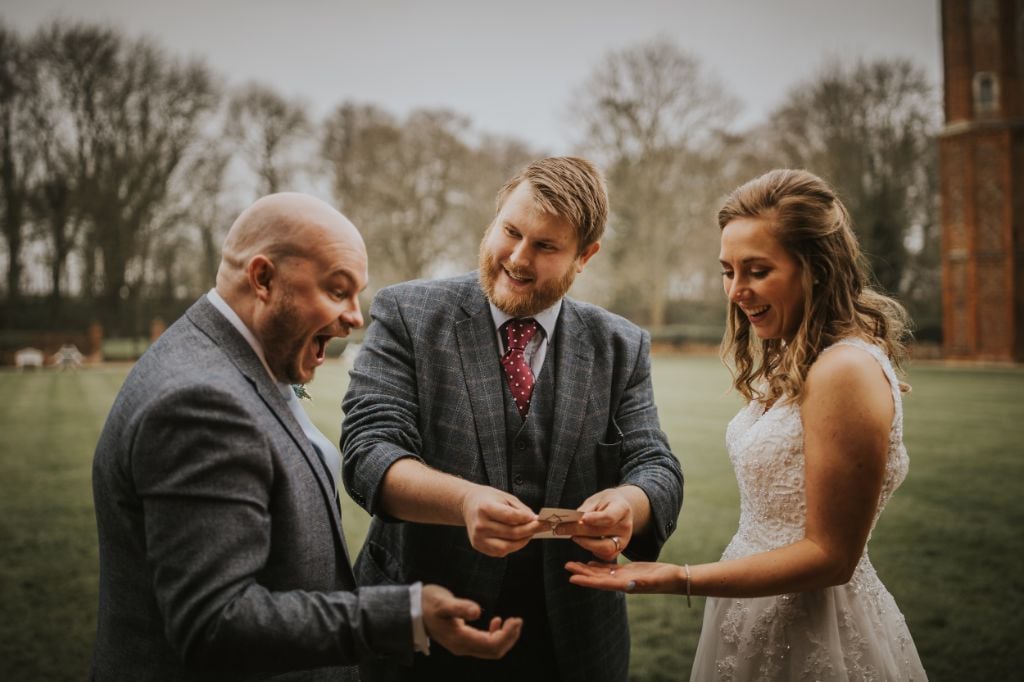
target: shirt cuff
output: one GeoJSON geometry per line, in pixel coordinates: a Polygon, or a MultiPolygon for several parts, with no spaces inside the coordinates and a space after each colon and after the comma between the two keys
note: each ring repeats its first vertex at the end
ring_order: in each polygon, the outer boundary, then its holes
{"type": "Polygon", "coordinates": [[[430,655],[430,640],[428,636],[423,622],[422,599],[422,582],[415,582],[410,587],[410,613],[411,617],[414,652],[421,653],[425,655],[430,655]]]}

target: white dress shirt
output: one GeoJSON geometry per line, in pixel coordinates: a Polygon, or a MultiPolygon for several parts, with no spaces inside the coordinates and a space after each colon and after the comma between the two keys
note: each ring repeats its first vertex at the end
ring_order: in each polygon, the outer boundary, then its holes
{"type": "MultiPolygon", "coordinates": [[[[524,351],[524,357],[535,377],[539,376],[547,351],[550,346],[550,340],[554,338],[554,334],[563,299],[559,299],[555,304],[531,317],[538,323],[543,331],[543,334],[536,334],[527,345],[524,351]]],[[[505,341],[502,337],[501,328],[504,323],[514,318],[490,303],[491,312],[498,338],[499,353],[503,356],[506,351],[505,341]]]]}

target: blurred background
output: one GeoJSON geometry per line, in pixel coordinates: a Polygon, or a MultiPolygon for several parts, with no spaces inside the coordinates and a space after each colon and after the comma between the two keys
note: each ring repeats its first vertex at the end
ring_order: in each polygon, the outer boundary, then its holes
{"type": "Polygon", "coordinates": [[[494,213],[494,196],[504,180],[527,161],[549,154],[580,154],[597,161],[609,179],[612,215],[602,254],[579,280],[573,294],[609,308],[652,330],[656,341],[717,343],[724,314],[717,260],[716,210],[726,192],[773,166],[807,167],[834,183],[850,210],[881,287],[907,304],[924,347],[941,341],[940,244],[936,137],[942,122],[940,4],[928,1],[738,0],[718,3],[652,0],[633,2],[527,0],[510,5],[468,1],[298,2],[77,0],[6,0],[0,12],[0,363],[23,345],[51,352],[72,341],[89,357],[132,357],[213,283],[221,240],[238,212],[262,194],[284,190],[310,191],[339,207],[363,231],[370,250],[371,290],[398,281],[474,269],[479,238],[494,213]]]}

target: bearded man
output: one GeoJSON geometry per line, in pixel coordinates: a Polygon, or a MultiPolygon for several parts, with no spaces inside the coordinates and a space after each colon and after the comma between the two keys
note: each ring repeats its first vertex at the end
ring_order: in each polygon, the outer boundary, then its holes
{"type": "Polygon", "coordinates": [[[431,583],[358,588],[348,558],[337,495],[340,460],[336,447],[318,431],[298,403],[292,385],[307,383],[324,360],[327,341],[344,336],[363,323],[358,297],[367,280],[367,253],[357,229],[331,206],[310,196],[284,192],[261,198],[239,216],[226,237],[215,288],[199,299],[142,357],[128,376],[110,412],[94,455],[93,484],[100,553],[99,607],[91,679],[96,680],[301,680],[358,680],[358,661],[385,656],[410,664],[415,650],[428,650],[430,639],[461,654],[500,656],[515,643],[522,622],[493,620],[481,631],[465,624],[481,615],[479,606],[431,583]]]}
{"type": "Polygon", "coordinates": [[[536,160],[513,177],[497,195],[497,213],[481,242],[478,272],[444,280],[409,282],[381,290],[373,300],[370,323],[343,404],[343,481],[350,495],[374,517],[355,568],[361,584],[388,584],[419,580],[441,584],[481,604],[484,622],[493,615],[523,618],[521,640],[502,661],[476,661],[455,657],[441,647],[403,671],[385,663],[363,669],[364,679],[625,681],[628,677],[630,636],[622,594],[582,590],[569,583],[563,565],[570,560],[652,559],[674,529],[682,501],[682,472],[659,426],[651,384],[648,334],[618,315],[565,297],[575,278],[598,252],[608,210],[604,179],[591,163],[571,156],[536,160]],[[544,507],[582,511],[580,520],[549,526],[537,513],[544,507]],[[534,538],[545,529],[553,539],[534,538]]]}

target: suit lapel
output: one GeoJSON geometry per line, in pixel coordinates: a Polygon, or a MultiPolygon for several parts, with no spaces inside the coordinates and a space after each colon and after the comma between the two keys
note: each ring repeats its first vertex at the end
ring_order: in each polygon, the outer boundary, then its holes
{"type": "Polygon", "coordinates": [[[544,502],[549,506],[559,506],[569,469],[576,452],[587,411],[594,357],[594,348],[588,328],[581,319],[572,300],[565,297],[555,333],[554,357],[555,363],[554,411],[551,439],[551,448],[544,502]]]}
{"type": "Polygon", "coordinates": [[[489,485],[500,490],[508,490],[504,413],[503,388],[496,336],[489,305],[478,285],[474,285],[470,294],[463,302],[462,309],[465,316],[455,321],[455,332],[467,390],[469,396],[481,453],[489,485]]]}
{"type": "Polygon", "coordinates": [[[231,324],[204,296],[186,312],[189,319],[223,349],[230,360],[249,382],[258,396],[289,435],[315,476],[325,503],[332,512],[330,516],[334,533],[341,546],[346,559],[346,566],[351,566],[340,520],[340,511],[323,463],[286,403],[279,389],[250,345],[231,324]]]}

